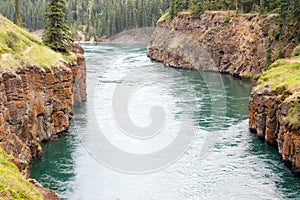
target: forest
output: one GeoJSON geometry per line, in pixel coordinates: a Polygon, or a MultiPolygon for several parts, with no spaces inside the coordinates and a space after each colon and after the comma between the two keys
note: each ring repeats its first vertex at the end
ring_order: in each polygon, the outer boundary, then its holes
{"type": "Polygon", "coordinates": [[[182,11],[189,11],[196,17],[201,17],[199,16],[208,10],[235,10],[236,14],[237,15],[241,13],[257,13],[260,15],[264,15],[270,13],[278,13],[279,26],[274,35],[277,35],[278,39],[288,39],[287,37],[295,39],[298,44],[300,41],[300,0],[170,0],[169,18],[172,18],[182,11]]]}
{"type": "MultiPolygon", "coordinates": [[[[64,11],[66,20],[72,32],[72,36],[76,36],[80,32],[84,34],[86,39],[88,40],[92,37],[97,38],[104,36],[109,37],[125,30],[143,27],[151,27],[155,26],[156,22],[169,6],[168,0],[67,0],[65,6],[64,11]]],[[[23,26],[31,30],[43,29],[44,24],[44,12],[46,5],[50,0],[20,0],[20,12],[23,24],[23,26]]],[[[13,20],[15,0],[0,0],[0,13],[8,18],[13,20]]]]}
{"type": "MultiPolygon", "coordinates": [[[[270,13],[278,13],[281,26],[279,27],[278,32],[286,31],[285,37],[293,37],[299,44],[300,38],[300,0],[67,0],[64,9],[65,17],[74,38],[80,33],[84,35],[86,40],[90,40],[91,38],[98,39],[102,37],[109,37],[125,30],[143,27],[153,27],[161,16],[168,11],[170,19],[182,11],[191,11],[195,17],[199,17],[204,12],[208,10],[235,10],[236,14],[254,12],[263,15],[270,13]],[[286,25],[286,30],[283,30],[283,25],[286,25]]],[[[20,10],[23,26],[31,30],[41,29],[44,25],[44,12],[46,4],[50,0],[20,0],[20,10]]],[[[14,6],[15,1],[9,0],[0,0],[0,13],[12,20],[13,19],[15,7],[14,6]]]]}

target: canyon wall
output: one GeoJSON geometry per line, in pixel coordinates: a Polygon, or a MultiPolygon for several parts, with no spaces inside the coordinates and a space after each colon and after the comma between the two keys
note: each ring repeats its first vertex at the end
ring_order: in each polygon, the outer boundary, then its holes
{"type": "Polygon", "coordinates": [[[147,55],[153,60],[162,62],[168,66],[190,69],[214,71],[225,73],[244,78],[251,78],[256,82],[264,82],[253,88],[249,104],[249,122],[250,130],[268,143],[278,145],[278,149],[283,161],[291,170],[294,175],[300,176],[300,116],[299,77],[297,76],[291,77],[300,67],[286,64],[274,64],[274,69],[277,79],[275,79],[272,70],[264,75],[270,77],[257,79],[258,75],[264,72],[264,66],[266,58],[266,50],[269,46],[272,50],[271,62],[275,61],[281,51],[283,57],[290,57],[296,42],[292,40],[278,40],[278,35],[277,15],[273,14],[265,16],[259,16],[255,14],[243,14],[236,17],[232,15],[229,17],[228,12],[217,11],[207,11],[199,18],[195,18],[187,12],[181,13],[171,21],[165,16],[160,19],[149,46],[148,47],[147,55]],[[270,87],[277,84],[275,89],[270,87]],[[294,86],[290,86],[292,82],[294,86]]]}
{"type": "MultiPolygon", "coordinates": [[[[197,69],[215,71],[226,73],[241,77],[248,78],[254,77],[263,71],[266,54],[266,50],[269,42],[269,35],[277,28],[276,20],[277,16],[275,14],[261,17],[255,14],[243,14],[236,17],[233,15],[235,11],[231,11],[232,15],[228,18],[228,12],[216,11],[208,11],[198,18],[194,18],[190,13],[181,13],[171,21],[164,17],[160,19],[149,46],[147,55],[154,60],[163,62],[168,66],[192,69],[197,69]]],[[[274,39],[271,44],[273,51],[272,61],[274,62],[281,48],[283,56],[290,56],[295,45],[293,41],[281,41],[282,47],[279,46],[280,42],[274,39]]]]}
{"type": "Polygon", "coordinates": [[[249,124],[250,130],[258,135],[258,137],[270,144],[277,144],[278,146],[279,153],[285,165],[290,168],[293,174],[300,177],[300,95],[300,81],[299,77],[300,73],[300,63],[296,60],[292,62],[284,60],[277,60],[271,67],[271,69],[263,73],[259,78],[255,86],[252,90],[251,96],[249,102],[249,124]]]}
{"type": "MultiPolygon", "coordinates": [[[[295,99],[291,98],[288,94],[279,93],[268,91],[260,92],[254,89],[251,95],[249,103],[249,122],[250,130],[258,135],[261,139],[265,140],[268,144],[277,144],[280,155],[285,165],[291,169],[292,173],[296,176],[300,176],[300,140],[299,127],[296,128],[291,126],[287,121],[288,116],[288,112],[292,109],[295,102],[300,101],[299,97],[295,99]]],[[[300,108],[297,111],[297,117],[296,119],[300,121],[300,108]]]]}
{"type": "MultiPolygon", "coordinates": [[[[86,100],[86,70],[85,59],[82,54],[77,54],[76,61],[71,64],[65,62],[65,66],[46,68],[26,65],[20,67],[13,71],[5,70],[0,72],[0,146],[9,154],[13,155],[15,159],[11,160],[18,166],[21,171],[25,171],[33,158],[42,156],[41,142],[55,138],[60,134],[68,130],[69,124],[72,117],[72,109],[74,105],[79,105],[86,100]]],[[[83,49],[81,47],[73,48],[82,53],[83,49]]]]}

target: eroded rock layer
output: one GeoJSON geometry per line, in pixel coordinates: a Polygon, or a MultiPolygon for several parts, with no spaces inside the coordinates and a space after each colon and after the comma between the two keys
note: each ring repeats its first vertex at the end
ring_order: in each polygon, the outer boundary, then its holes
{"type": "Polygon", "coordinates": [[[16,158],[14,162],[21,170],[25,170],[32,159],[42,155],[41,142],[49,140],[68,130],[69,124],[72,117],[72,109],[74,105],[79,105],[86,100],[86,70],[85,59],[83,55],[77,54],[77,60],[72,65],[67,63],[62,67],[43,68],[35,66],[23,66],[14,71],[2,71],[0,74],[0,146],[7,152],[16,158]]]}
{"type": "Polygon", "coordinates": [[[296,176],[300,176],[300,134],[298,124],[300,121],[300,108],[297,103],[300,102],[300,98],[290,93],[271,91],[267,88],[262,91],[255,87],[252,92],[249,103],[249,122],[250,130],[255,133],[269,144],[277,144],[280,155],[285,165],[291,169],[292,173],[296,176]]]}
{"type": "MultiPolygon", "coordinates": [[[[277,26],[276,21],[277,15],[269,15],[264,17],[260,17],[254,14],[245,14],[235,17],[233,11],[230,18],[228,18],[228,12],[217,11],[219,12],[207,11],[199,18],[194,18],[190,13],[181,13],[170,22],[166,19],[162,19],[157,23],[157,27],[148,48],[148,56],[154,60],[163,62],[167,65],[175,67],[206,70],[217,71],[247,78],[255,77],[257,74],[261,73],[264,66],[266,50],[269,42],[269,36],[274,35],[277,26]]],[[[281,48],[283,56],[289,56],[292,50],[295,45],[293,41],[281,41],[282,47],[279,47],[280,42],[276,39],[272,39],[271,46],[273,50],[273,55],[272,59],[274,62],[281,48]]]]}

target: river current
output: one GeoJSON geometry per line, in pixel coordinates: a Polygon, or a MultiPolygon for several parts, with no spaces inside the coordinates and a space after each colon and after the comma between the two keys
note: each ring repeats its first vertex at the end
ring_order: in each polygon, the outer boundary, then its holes
{"type": "Polygon", "coordinates": [[[252,85],[250,81],[237,79],[229,75],[207,72],[201,72],[164,67],[161,63],[152,62],[146,55],[146,47],[141,45],[100,44],[102,45],[83,45],[87,62],[87,90],[88,100],[82,107],[74,109],[74,117],[69,132],[56,141],[43,144],[44,154],[43,158],[34,162],[31,168],[31,177],[36,179],[44,186],[56,191],[62,199],[81,200],[171,200],[196,199],[300,199],[300,179],[294,177],[280,160],[276,147],[267,145],[248,130],[248,101],[252,85]],[[118,154],[110,147],[99,141],[99,132],[116,148],[128,154],[118,154]],[[156,134],[139,137],[139,133],[146,134],[150,124],[154,124],[154,130],[159,129],[156,134]],[[140,163],[133,159],[137,157],[143,159],[147,154],[155,154],[154,157],[148,157],[140,163]],[[126,117],[130,119],[136,126],[129,126],[126,117]],[[178,136],[184,123],[189,125],[178,136]],[[164,152],[168,147],[173,147],[174,151],[164,152]],[[162,155],[154,153],[162,150],[162,155]],[[124,94],[130,90],[130,95],[124,94]],[[160,113],[166,117],[161,118],[160,113]],[[177,138],[180,142],[176,143],[177,138]]]}

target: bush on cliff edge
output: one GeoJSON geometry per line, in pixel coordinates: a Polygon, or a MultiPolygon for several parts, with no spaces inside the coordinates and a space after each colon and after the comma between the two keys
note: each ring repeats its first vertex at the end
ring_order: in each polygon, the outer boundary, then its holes
{"type": "Polygon", "coordinates": [[[298,47],[294,47],[296,48],[294,49],[292,54],[293,54],[294,57],[300,56],[300,45],[296,46],[298,47]]]}

